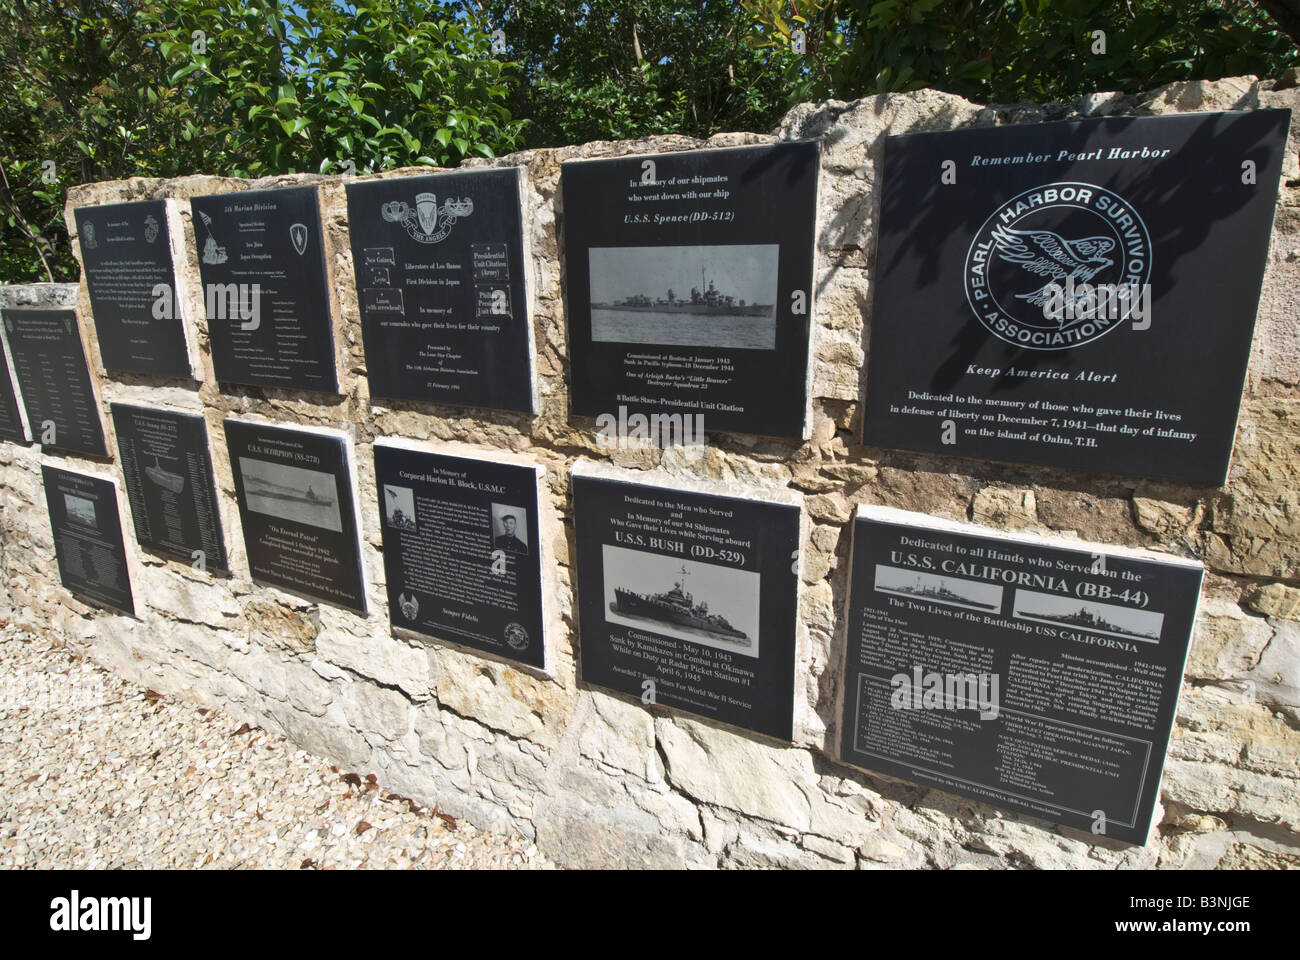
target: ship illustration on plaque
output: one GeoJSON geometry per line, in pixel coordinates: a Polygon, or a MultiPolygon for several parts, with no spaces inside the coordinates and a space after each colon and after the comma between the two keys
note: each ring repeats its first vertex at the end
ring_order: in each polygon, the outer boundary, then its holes
{"type": "Polygon", "coordinates": [[[1061,596],[1017,589],[1013,611],[1015,618],[1045,623],[1065,628],[1101,634],[1125,640],[1133,640],[1149,643],[1159,643],[1163,627],[1164,613],[1142,610],[1094,601],[1082,601],[1066,596],[1061,596]]]}
{"type": "Polygon", "coordinates": [[[721,649],[757,656],[759,593],[759,574],[604,544],[607,605],[606,620],[721,649]]]}
{"type": "Polygon", "coordinates": [[[997,585],[878,564],[875,570],[875,591],[883,593],[983,611],[1000,611],[1003,589],[997,585]]]}
{"type": "Polygon", "coordinates": [[[403,201],[390,201],[381,205],[381,216],[388,222],[401,224],[411,238],[421,243],[432,244],[440,242],[447,237],[458,219],[469,217],[474,211],[473,201],[470,197],[449,198],[439,207],[436,194],[429,192],[416,193],[414,207],[403,201]]]}
{"type": "Polygon", "coordinates": [[[155,454],[155,465],[145,467],[145,474],[153,483],[176,494],[180,493],[185,485],[185,477],[180,474],[166,470],[160,466],[159,456],[155,454]]]}
{"type": "Polygon", "coordinates": [[[651,247],[594,247],[590,249],[590,289],[593,341],[644,343],[770,350],[775,348],[779,244],[651,247]]]}
{"type": "Polygon", "coordinates": [[[299,522],[339,532],[343,530],[334,478],[329,473],[246,457],[239,457],[248,509],[271,516],[299,522]]]}

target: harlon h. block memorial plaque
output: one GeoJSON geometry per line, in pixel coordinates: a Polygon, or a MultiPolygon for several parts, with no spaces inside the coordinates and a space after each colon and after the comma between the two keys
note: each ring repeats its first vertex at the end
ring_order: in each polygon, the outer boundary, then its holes
{"type": "Polygon", "coordinates": [[[573,412],[581,416],[633,414],[702,415],[705,428],[798,438],[804,432],[820,145],[815,141],[764,146],[567,162],[561,167],[573,412]]]}
{"type": "Polygon", "coordinates": [[[865,442],[884,447],[1217,484],[1226,476],[1269,238],[1290,111],[1095,119],[890,137],[887,143],[865,414],[865,442]]]}
{"type": "Polygon", "coordinates": [[[0,336],[0,439],[21,443],[29,442],[30,438],[20,406],[9,359],[9,355],[2,336],[0,336]]]}
{"type": "Polygon", "coordinates": [[[224,424],[249,566],[254,579],[364,613],[366,609],[351,466],[347,444],[341,433],[321,428],[287,428],[227,418],[224,424]]]}
{"type": "Polygon", "coordinates": [[[110,479],[70,471],[43,463],[42,474],[61,582],[70,591],[134,616],[134,605],[122,532],[116,484],[110,479]]]}
{"type": "Polygon", "coordinates": [[[306,186],[193,197],[191,204],[215,374],[220,382],[331,392],[337,391],[334,341],[317,188],[306,186]]]}
{"type": "Polygon", "coordinates": [[[205,570],[228,571],[205,421],[201,415],[115,403],[109,406],[114,424],[126,490],[131,507],[137,542],[146,547],[167,554],[205,570]]]}
{"type": "Polygon", "coordinates": [[[74,209],[74,213],[93,318],[97,330],[101,358],[105,369],[186,378],[194,376],[180,310],[166,200],[149,200],[74,209]]]}
{"type": "Polygon", "coordinates": [[[395,440],[379,440],[374,449],[391,625],[442,641],[464,645],[539,668],[545,667],[538,502],[538,485],[543,467],[434,453],[395,440]]]}
{"type": "Polygon", "coordinates": [[[531,412],[534,406],[530,366],[531,333],[524,272],[520,169],[512,168],[347,183],[346,188],[352,250],[371,396],[531,412]]]}
{"type": "Polygon", "coordinates": [[[624,472],[580,461],[572,470],[576,540],[581,679],[653,703],[690,712],[784,740],[792,737],[798,545],[800,541],[800,510],[796,503],[715,495],[631,481],[624,472]]]}
{"type": "Polygon", "coordinates": [[[1202,568],[1191,561],[1146,552],[1007,533],[890,508],[860,507],[854,526],[840,758],[851,764],[1138,844],[1147,838],[1197,607],[1202,568]]]}
{"type": "Polygon", "coordinates": [[[70,309],[7,309],[2,312],[6,338],[17,379],[18,388],[33,439],[47,447],[104,457],[108,456],[97,402],[91,382],[76,312],[70,309]]]}

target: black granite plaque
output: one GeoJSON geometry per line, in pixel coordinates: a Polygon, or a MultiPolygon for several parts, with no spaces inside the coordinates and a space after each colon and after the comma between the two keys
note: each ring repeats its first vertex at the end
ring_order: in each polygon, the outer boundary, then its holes
{"type": "Polygon", "coordinates": [[[689,492],[583,474],[581,464],[573,473],[582,680],[654,702],[787,740],[792,736],[799,509],[794,505],[689,492]]]}
{"type": "Polygon", "coordinates": [[[887,508],[860,508],[854,530],[841,755],[849,763],[1141,845],[1147,838],[1197,606],[1202,568],[1188,561],[1083,544],[1074,546],[1040,537],[1018,536],[887,508]]]}
{"type": "Polygon", "coordinates": [[[562,180],[573,413],[584,416],[700,414],[706,429],[795,437],[802,435],[805,417],[819,149],[816,141],[564,163],[562,180]]]}
{"type": "Polygon", "coordinates": [[[142,546],[167,554],[205,570],[228,571],[205,423],[201,415],[113,403],[111,407],[127,494],[131,503],[136,539],[142,546]]]}
{"type": "Polygon", "coordinates": [[[892,137],[887,141],[865,419],[865,441],[878,446],[1217,484],[1226,476],[1269,238],[1290,111],[1097,119],[892,137]]]}
{"type": "Polygon", "coordinates": [[[215,372],[219,381],[262,386],[334,392],[338,389],[317,190],[306,186],[191,198],[191,203],[215,372]]]}
{"type": "Polygon", "coordinates": [[[427,452],[379,442],[374,448],[391,624],[444,641],[461,644],[540,668],[545,667],[537,487],[538,468],[427,452]]]}
{"type": "Polygon", "coordinates": [[[22,417],[8,359],[8,353],[3,340],[0,336],[0,440],[6,440],[26,444],[29,440],[22,417]]]}
{"type": "Polygon", "coordinates": [[[2,314],[19,390],[33,439],[46,447],[100,456],[108,456],[97,402],[92,388],[76,312],[70,309],[5,309],[2,314]]]}
{"type": "Polygon", "coordinates": [[[42,473],[61,582],[68,589],[91,600],[134,615],[134,605],[120,521],[116,486],[109,480],[43,465],[42,473]]]}
{"type": "Polygon", "coordinates": [[[151,200],[74,209],[84,271],[103,364],[106,369],[189,378],[192,373],[179,307],[165,201],[151,200]]]}
{"type": "Polygon", "coordinates": [[[347,448],[342,436],[227,419],[224,424],[250,569],[254,579],[364,613],[366,609],[355,508],[347,448]]]}
{"type": "Polygon", "coordinates": [[[510,168],[347,183],[348,214],[357,291],[360,304],[370,389],[373,396],[532,412],[533,406],[529,345],[531,333],[524,275],[519,168],[510,168]]]}

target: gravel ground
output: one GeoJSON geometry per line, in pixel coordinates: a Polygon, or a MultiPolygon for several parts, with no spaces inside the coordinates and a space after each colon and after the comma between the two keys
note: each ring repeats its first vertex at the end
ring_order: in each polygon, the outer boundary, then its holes
{"type": "Polygon", "coordinates": [[[426,868],[553,869],[524,837],[493,835],[380,789],[368,775],[346,772],[298,749],[283,737],[237,723],[221,712],[192,707],[129,684],[53,640],[0,624],[0,868],[426,868]]]}

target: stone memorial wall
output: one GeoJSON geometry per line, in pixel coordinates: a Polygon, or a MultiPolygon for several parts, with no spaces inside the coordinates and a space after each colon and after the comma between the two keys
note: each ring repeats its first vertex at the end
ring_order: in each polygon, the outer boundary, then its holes
{"type": "MultiPolygon", "coordinates": [[[[941,140],[888,137],[962,130],[984,145],[1013,127],[1020,153],[1078,129],[1055,121],[1300,108],[1300,89],[1240,78],[1053,105],[981,106],[933,90],[795,107],[773,135],[670,136],[525,152],[465,166],[519,171],[518,179],[402,170],[349,179],[299,174],[250,182],[207,176],[89,184],[70,190],[66,217],[88,268],[86,224],[98,223],[92,283],[0,288],[0,311],[75,309],[99,423],[78,383],[34,380],[31,349],[9,343],[0,448],[0,560],[4,617],[56,633],[133,682],[284,734],[306,749],[485,829],[519,832],[567,866],[1297,867],[1300,856],[1300,134],[1275,112],[1222,141],[1180,126],[1184,189],[1069,213],[1071,277],[1102,277],[1121,252],[1128,276],[1152,279],[1152,332],[1088,328],[1127,379],[1125,405],[1159,407],[1161,385],[1200,404],[1215,435],[1201,456],[1119,442],[1040,456],[1005,430],[981,450],[979,421],[943,426],[993,399],[1052,397],[1053,362],[992,340],[968,351],[971,364],[1024,363],[1033,390],[950,378],[953,395],[906,399],[921,371],[965,353],[906,313],[907,291],[927,290],[922,317],[943,317],[947,296],[982,298],[986,275],[955,256],[939,203],[984,178],[962,154],[945,183],[941,140]],[[969,710],[925,713],[923,666],[999,680],[969,710]],[[1243,192],[1235,153],[1232,183],[1213,183],[1201,160],[1235,136],[1270,199],[1243,192]],[[904,267],[910,205],[923,249],[959,271],[954,294],[904,267]],[[1224,264],[1159,258],[1161,249],[1202,250],[1216,227],[1244,231],[1224,264]],[[686,443],[638,437],[639,414],[669,400],[686,443]],[[1118,218],[1162,202],[1151,264],[1118,218]],[[22,412],[70,405],[78,419],[47,438],[22,412]],[[886,163],[903,146],[936,167],[929,186],[886,163]],[[888,709],[890,672],[916,666],[913,703],[888,709]],[[1226,481],[1214,479],[1242,380],[1244,389],[1226,481]],[[810,290],[804,225],[816,214],[810,290]],[[1253,339],[1248,324],[1267,237],[1253,339]],[[156,293],[167,270],[170,249],[178,286],[156,293]],[[1220,316],[1230,329],[1194,342],[1220,316]],[[672,216],[687,201],[709,216],[672,216]],[[909,401],[918,425],[894,422],[909,401]],[[867,434],[914,452],[864,444],[867,434]]],[[[967,193],[955,217],[1007,264],[1023,266],[1055,242],[1031,205],[984,230],[967,193]]],[[[1035,327],[1027,293],[980,322],[1035,327]]],[[[1105,429],[1092,408],[1061,435],[1105,429]]]]}

